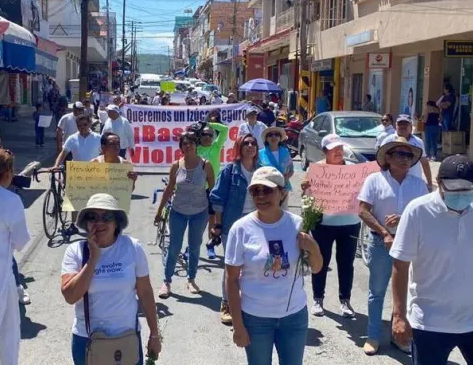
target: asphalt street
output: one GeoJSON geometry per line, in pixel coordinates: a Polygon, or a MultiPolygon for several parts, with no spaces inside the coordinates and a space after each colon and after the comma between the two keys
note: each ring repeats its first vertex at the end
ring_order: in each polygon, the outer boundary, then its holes
{"type": "MultiPolygon", "coordinates": [[[[32,185],[32,189],[24,192],[27,220],[33,238],[24,251],[16,254],[32,303],[22,310],[22,340],[20,354],[20,365],[61,365],[72,364],[70,352],[71,329],[73,318],[73,307],[65,302],[60,292],[60,274],[62,258],[67,245],[55,240],[48,242],[43,233],[42,216],[43,194],[48,185],[45,178],[41,183],[32,185]]],[[[218,365],[223,364],[234,365],[246,363],[244,350],[236,347],[232,341],[232,328],[221,324],[219,316],[223,263],[221,247],[218,249],[219,259],[212,261],[207,259],[203,245],[197,280],[202,290],[201,295],[191,295],[185,288],[185,270],[178,268],[178,276],[174,280],[172,297],[156,304],[165,341],[159,364],[186,365],[195,364],[218,365]]],[[[391,307],[391,292],[387,294],[384,314],[385,326],[383,345],[378,356],[366,357],[362,350],[367,322],[367,304],[368,270],[363,264],[361,258],[357,258],[352,303],[358,315],[354,320],[343,319],[339,314],[338,287],[335,261],[332,262],[327,285],[325,305],[327,315],[322,318],[311,317],[304,364],[411,364],[410,358],[389,346],[389,322],[391,307]]],[[[152,222],[157,206],[152,204],[152,193],[161,183],[161,176],[149,175],[138,178],[130,210],[130,224],[126,233],[141,240],[148,256],[153,287],[158,292],[162,282],[163,272],[159,247],[147,244],[155,239],[156,232],[152,222]]],[[[290,211],[300,213],[300,193],[298,186],[303,173],[298,171],[293,178],[293,184],[296,188],[290,199],[290,211]]],[[[451,355],[451,364],[466,364],[458,351],[451,355]]],[[[141,318],[143,339],[147,338],[148,332],[145,320],[141,318]]],[[[308,280],[305,287],[311,299],[311,286],[308,280]]],[[[273,364],[278,364],[276,353],[273,364]]]]}

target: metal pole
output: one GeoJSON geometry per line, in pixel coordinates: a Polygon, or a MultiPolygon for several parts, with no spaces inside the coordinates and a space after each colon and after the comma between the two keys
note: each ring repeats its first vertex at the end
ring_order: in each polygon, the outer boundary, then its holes
{"type": "Polygon", "coordinates": [[[82,0],[81,5],[81,49],[80,56],[81,54],[80,65],[80,73],[79,96],[80,100],[84,100],[86,96],[88,85],[88,63],[87,61],[88,53],[88,6],[89,0],[82,0]]]}
{"type": "Polygon", "coordinates": [[[231,80],[232,80],[231,90],[232,92],[236,92],[237,87],[236,86],[237,75],[236,64],[236,58],[237,54],[235,54],[236,43],[237,11],[237,0],[232,0],[234,1],[233,16],[232,38],[232,76],[231,80]]]}
{"type": "Polygon", "coordinates": [[[106,8],[107,30],[107,56],[108,80],[107,87],[108,91],[111,91],[112,87],[112,72],[111,55],[111,51],[110,22],[109,0],[106,0],[106,8]]]}
{"type": "Polygon", "coordinates": [[[131,24],[131,30],[130,53],[130,60],[131,68],[130,73],[132,76],[132,80],[134,80],[134,21],[132,21],[131,24]]]}
{"type": "Polygon", "coordinates": [[[126,0],[123,0],[123,8],[122,27],[122,92],[124,92],[125,80],[125,72],[124,74],[125,68],[125,18],[126,4],[126,0]]]}

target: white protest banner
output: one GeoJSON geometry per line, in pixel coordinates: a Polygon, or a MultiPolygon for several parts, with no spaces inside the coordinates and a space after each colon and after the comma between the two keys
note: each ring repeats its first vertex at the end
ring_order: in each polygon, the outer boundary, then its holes
{"type": "Polygon", "coordinates": [[[372,173],[381,171],[376,161],[350,165],[333,165],[312,163],[309,167],[308,178],[311,184],[309,195],[315,197],[317,201],[323,208],[324,213],[333,214],[352,214],[358,212],[358,204],[357,197],[366,178],[372,173]]]}
{"type": "MultiPolygon", "coordinates": [[[[169,166],[181,156],[178,142],[180,134],[186,130],[190,125],[204,120],[211,110],[216,109],[216,105],[204,106],[154,106],[127,104],[124,108],[124,115],[131,123],[134,131],[135,141],[135,153],[131,160],[135,166],[148,168],[169,166]]],[[[232,161],[232,150],[234,143],[238,136],[238,129],[240,124],[245,121],[247,110],[250,106],[244,102],[237,104],[223,104],[217,106],[221,111],[221,122],[229,127],[229,137],[225,144],[221,156],[221,162],[224,164],[232,161]]]]}
{"type": "Polygon", "coordinates": [[[48,115],[41,115],[40,114],[39,119],[38,127],[48,128],[50,126],[52,119],[52,115],[46,116],[48,115]]]}

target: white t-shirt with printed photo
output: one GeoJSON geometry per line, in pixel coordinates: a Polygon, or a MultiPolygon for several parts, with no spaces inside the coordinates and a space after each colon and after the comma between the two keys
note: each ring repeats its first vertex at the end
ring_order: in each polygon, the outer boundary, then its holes
{"type": "Polygon", "coordinates": [[[235,222],[229,231],[226,248],[225,263],[230,266],[242,266],[240,280],[241,300],[242,310],[251,315],[269,318],[281,318],[296,313],[305,307],[307,300],[303,285],[303,279],[298,272],[289,306],[287,309],[295,274],[295,270],[300,252],[298,245],[297,238],[302,222],[302,218],[285,210],[282,217],[277,223],[271,224],[262,223],[257,217],[255,213],[251,213],[235,222]]]}
{"type": "MultiPolygon", "coordinates": [[[[139,241],[124,235],[120,235],[112,246],[102,249],[101,255],[95,269],[95,273],[89,289],[89,311],[91,331],[102,330],[107,336],[115,336],[136,327],[138,304],[136,297],[136,278],[148,276],[149,270],[146,255],[139,241]]],[[[66,250],[62,264],[62,274],[79,273],[82,268],[83,247],[85,240],[71,244],[66,250]]],[[[86,331],[83,298],[75,304],[75,316],[72,330],[73,334],[83,337],[88,337],[86,331]]]]}

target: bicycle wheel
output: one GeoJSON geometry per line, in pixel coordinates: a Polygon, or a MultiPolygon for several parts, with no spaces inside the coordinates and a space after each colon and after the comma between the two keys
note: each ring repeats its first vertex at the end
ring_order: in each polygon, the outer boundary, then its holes
{"type": "Polygon", "coordinates": [[[58,213],[59,219],[62,225],[63,225],[66,223],[68,215],[68,212],[62,210],[62,205],[65,194],[65,190],[62,184],[60,182],[58,185],[58,195],[60,198],[59,197],[58,208],[59,212],[58,213]]]}
{"type": "Polygon", "coordinates": [[[159,222],[158,227],[158,234],[157,241],[159,238],[158,244],[161,249],[162,253],[162,260],[163,266],[164,268],[166,262],[169,245],[169,241],[170,240],[166,239],[166,234],[168,229],[168,225],[169,211],[166,209],[163,214],[163,220],[159,222]]]}
{"type": "Polygon", "coordinates": [[[58,220],[58,205],[56,201],[55,195],[53,190],[49,189],[46,193],[45,198],[43,204],[43,226],[45,234],[48,239],[52,239],[54,237],[57,230],[58,220]]]}
{"type": "Polygon", "coordinates": [[[367,267],[368,263],[368,252],[367,254],[368,247],[368,243],[370,239],[370,230],[368,226],[364,223],[362,223],[361,226],[358,239],[358,244],[361,254],[362,260],[367,267]]]}

